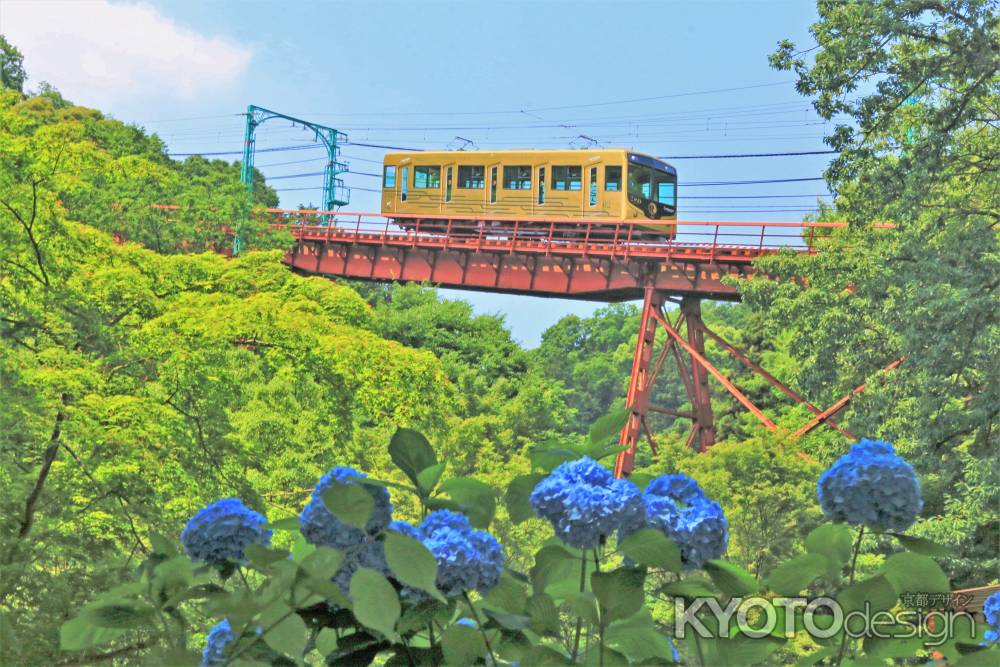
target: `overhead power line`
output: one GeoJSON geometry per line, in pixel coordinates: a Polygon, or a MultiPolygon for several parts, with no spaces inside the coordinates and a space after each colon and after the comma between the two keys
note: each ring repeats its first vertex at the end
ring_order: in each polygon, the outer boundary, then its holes
{"type": "Polygon", "coordinates": [[[724,158],[728,159],[743,158],[777,157],[831,154],[839,152],[835,150],[817,150],[815,151],[804,151],[786,152],[764,153],[732,154],[689,155],[673,156],[659,156],[659,159],[717,159],[724,158]]]}

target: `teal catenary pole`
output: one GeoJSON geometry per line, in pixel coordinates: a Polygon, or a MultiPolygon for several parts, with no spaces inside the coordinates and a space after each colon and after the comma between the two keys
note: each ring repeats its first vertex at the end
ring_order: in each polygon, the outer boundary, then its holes
{"type": "MultiPolygon", "coordinates": [[[[327,161],[324,171],[323,196],[323,208],[327,211],[333,211],[349,202],[349,190],[339,176],[347,171],[347,164],[339,161],[340,145],[347,141],[347,135],[335,129],[253,105],[248,105],[241,174],[241,179],[250,194],[253,190],[253,184],[255,145],[255,132],[257,127],[268,120],[276,118],[290,121],[293,127],[297,125],[313,131],[316,141],[323,144],[327,150],[327,161]]],[[[233,254],[239,254],[243,244],[243,223],[237,229],[234,239],[233,254]]],[[[249,220],[249,203],[243,222],[249,220]]]]}

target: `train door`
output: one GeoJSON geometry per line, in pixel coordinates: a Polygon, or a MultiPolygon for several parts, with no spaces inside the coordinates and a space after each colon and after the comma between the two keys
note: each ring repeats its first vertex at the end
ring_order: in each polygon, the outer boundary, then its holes
{"type": "Polygon", "coordinates": [[[453,197],[455,166],[454,164],[445,165],[444,184],[444,191],[442,211],[447,211],[452,201],[453,197]]]}
{"type": "Polygon", "coordinates": [[[587,216],[598,210],[600,199],[598,186],[599,172],[599,166],[595,163],[590,163],[587,168],[587,185],[586,196],[584,204],[584,215],[587,216]]]}
{"type": "Polygon", "coordinates": [[[400,168],[399,190],[400,194],[400,203],[404,205],[407,200],[408,194],[409,170],[408,165],[400,168]]]}
{"type": "Polygon", "coordinates": [[[487,198],[488,210],[493,211],[496,207],[498,201],[500,184],[500,168],[499,164],[489,165],[488,171],[487,198]]]}
{"type": "Polygon", "coordinates": [[[534,206],[539,207],[543,207],[546,201],[547,173],[547,165],[542,165],[537,168],[536,186],[535,191],[534,206]]]}
{"type": "Polygon", "coordinates": [[[389,213],[396,211],[398,193],[397,176],[397,166],[393,165],[385,165],[383,175],[382,198],[382,211],[389,213]]]}

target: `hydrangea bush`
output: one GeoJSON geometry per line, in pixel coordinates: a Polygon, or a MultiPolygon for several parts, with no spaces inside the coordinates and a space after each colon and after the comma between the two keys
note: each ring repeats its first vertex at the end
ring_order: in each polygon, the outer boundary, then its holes
{"type": "MultiPolygon", "coordinates": [[[[714,665],[772,663],[783,646],[803,643],[795,633],[752,634],[742,628],[718,629],[703,608],[694,615],[709,627],[709,636],[674,636],[670,609],[702,597],[719,601],[756,596],[767,606],[782,597],[806,593],[838,599],[847,612],[867,603],[885,609],[906,604],[906,592],[948,592],[948,581],[932,556],[946,555],[937,544],[898,532],[911,525],[922,508],[916,474],[886,443],[861,441],[823,473],[816,492],[830,521],[810,532],[801,554],[767,572],[751,573],[724,559],[729,530],[723,509],[692,478],[681,474],[616,479],[600,460],[616,451],[602,442],[550,450],[533,457],[538,470],[513,480],[505,495],[508,520],[516,524],[538,516],[552,526],[552,537],[541,546],[529,571],[513,571],[491,529],[497,504],[493,489],[471,478],[441,479],[445,468],[423,435],[400,428],[389,445],[389,454],[410,483],[381,482],[349,467],[334,467],[318,481],[300,514],[269,523],[234,498],[213,503],[197,513],[181,532],[182,554],[170,539],[155,536],[136,585],[122,586],[97,598],[62,628],[63,647],[71,651],[135,639],[155,646],[145,657],[150,664],[231,665],[255,664],[404,665],[714,665]],[[870,578],[857,578],[857,555],[874,540],[895,540],[899,547],[870,578]],[[389,492],[414,494],[420,504],[420,518],[395,516],[389,492]],[[189,627],[207,616],[215,623],[201,642],[189,627]]],[[[812,655],[796,656],[809,664],[873,663],[923,650],[906,637],[861,642],[840,631],[827,638],[813,638],[812,655]]],[[[983,610],[991,627],[964,641],[957,636],[934,648],[952,662],[975,650],[999,653],[1000,595],[994,595],[983,610]]]]}

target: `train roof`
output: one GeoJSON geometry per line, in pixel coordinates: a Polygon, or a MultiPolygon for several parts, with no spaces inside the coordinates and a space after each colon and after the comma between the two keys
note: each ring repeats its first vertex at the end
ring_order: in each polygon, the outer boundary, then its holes
{"type": "Polygon", "coordinates": [[[584,148],[580,149],[568,148],[540,149],[535,148],[529,149],[472,150],[440,150],[418,151],[390,151],[385,154],[385,158],[394,158],[407,156],[460,155],[464,156],[477,155],[491,156],[497,155],[535,153],[587,154],[602,153],[615,153],[626,154],[636,157],[635,162],[655,167],[666,166],[671,173],[676,173],[676,169],[668,163],[658,158],[632,149],[617,147],[609,148],[584,148]]]}

